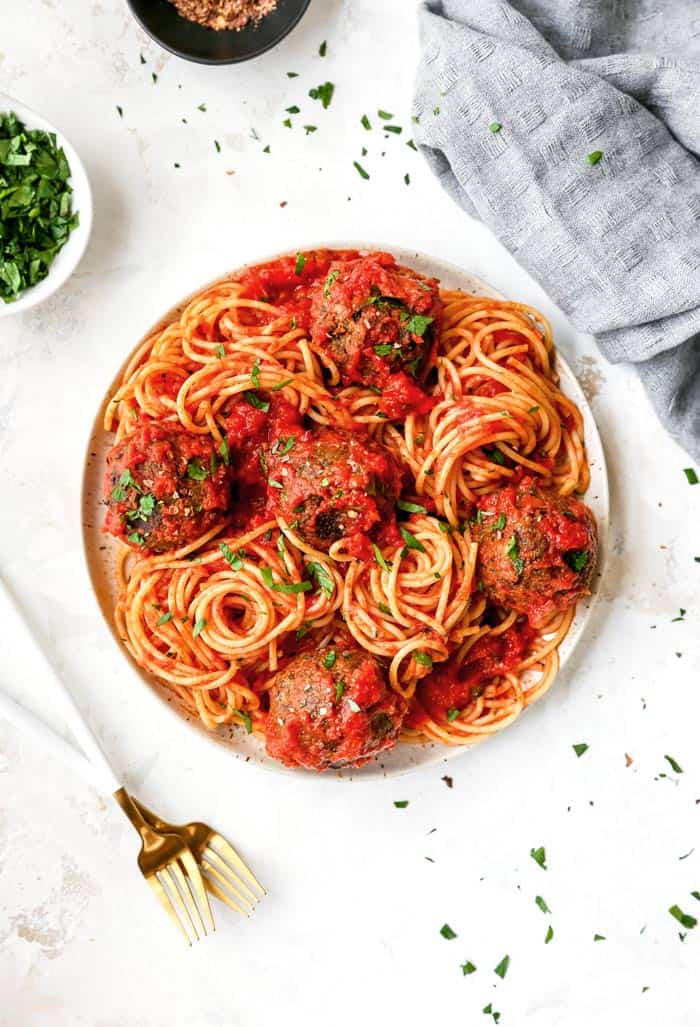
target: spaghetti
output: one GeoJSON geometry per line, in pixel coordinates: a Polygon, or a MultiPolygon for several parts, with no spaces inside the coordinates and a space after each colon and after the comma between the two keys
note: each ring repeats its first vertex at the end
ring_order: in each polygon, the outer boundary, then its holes
{"type": "MultiPolygon", "coordinates": [[[[248,269],[201,292],[138,347],[106,409],[104,428],[115,433],[115,453],[148,424],[201,440],[184,477],[220,482],[230,473],[237,497],[231,509],[197,537],[174,536],[167,551],[149,551],[147,534],[158,488],[112,462],[108,490],[125,524],[116,619],[120,635],[135,662],[162,682],[209,728],[231,723],[264,735],[276,677],[301,650],[335,654],[332,639],[342,637],[377,661],[404,714],[401,741],[468,745],[501,730],[550,687],[558,669],[558,649],[573,619],[575,599],[586,593],[595,560],[595,532],[591,515],[573,495],[585,493],[589,480],[580,410],[559,390],[551,330],[539,312],[521,304],[434,287],[384,255],[315,251],[248,269]],[[491,550],[506,553],[494,575],[541,582],[545,568],[555,600],[544,621],[533,626],[523,605],[510,606],[482,584],[493,579],[480,564],[491,550]],[[564,558],[555,583],[534,533],[540,521],[560,541],[564,558]],[[280,502],[296,488],[313,497],[313,530],[306,510],[297,516],[280,502]],[[345,322],[338,312],[350,291],[366,287],[368,297],[345,322]],[[368,471],[354,455],[344,470],[344,454],[357,438],[372,461],[368,471]],[[373,348],[354,354],[354,334],[361,329],[373,348]],[[322,485],[337,505],[323,505],[322,485]],[[350,352],[357,365],[366,371],[348,371],[350,352]],[[351,533],[353,516],[363,532],[351,533]]],[[[188,492],[188,509],[171,481],[170,518],[207,508],[206,492],[188,492]]],[[[345,685],[335,682],[338,705],[345,685]]],[[[176,473],[163,464],[160,478],[176,473]]]]}

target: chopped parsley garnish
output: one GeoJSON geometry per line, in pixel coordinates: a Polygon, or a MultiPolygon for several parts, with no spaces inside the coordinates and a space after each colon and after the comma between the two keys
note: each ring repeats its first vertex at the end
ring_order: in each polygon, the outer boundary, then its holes
{"type": "Polygon", "coordinates": [[[238,571],[242,569],[244,565],[240,555],[232,550],[230,548],[227,543],[221,543],[219,547],[224,557],[234,571],[238,571]]]}
{"type": "Polygon", "coordinates": [[[252,720],[250,714],[244,711],[236,710],[234,713],[236,717],[243,721],[246,731],[248,734],[252,733],[252,720]]]}
{"type": "Polygon", "coordinates": [[[367,115],[364,114],[361,119],[361,123],[364,128],[369,131],[372,128],[371,123],[367,115]]]}
{"type": "Polygon", "coordinates": [[[312,133],[317,132],[317,126],[312,124],[305,124],[303,127],[307,136],[312,133]]]}
{"type": "Polygon", "coordinates": [[[493,531],[500,531],[504,529],[506,525],[506,517],[504,513],[501,513],[495,523],[494,522],[493,531]]]}
{"type": "Polygon", "coordinates": [[[404,176],[404,181],[407,186],[410,185],[410,176],[407,172],[404,176]]]}
{"type": "Polygon", "coordinates": [[[596,150],[588,154],[586,159],[591,166],[596,165],[601,159],[603,155],[602,151],[596,150]]]}
{"type": "MultiPolygon", "coordinates": [[[[501,1015],[499,1011],[494,1011],[492,1007],[492,1003],[488,1003],[482,1010],[482,1013],[492,1016],[495,1023],[498,1024],[501,1015]]],[[[436,108],[436,111],[439,111],[439,108],[436,108]]]]}
{"type": "Polygon", "coordinates": [[[379,344],[374,346],[375,353],[379,356],[387,356],[391,354],[394,350],[394,346],[391,344],[379,344]]]}
{"type": "Polygon", "coordinates": [[[574,571],[578,573],[582,571],[587,566],[590,553],[586,550],[572,550],[564,553],[564,559],[568,566],[574,571]]]}
{"type": "Polygon", "coordinates": [[[543,870],[547,870],[546,859],[546,855],[545,846],[530,849],[530,856],[543,870]]]}
{"type": "Polygon", "coordinates": [[[432,317],[422,315],[414,314],[406,322],[405,327],[407,331],[417,336],[422,338],[428,326],[434,322],[434,318],[432,317]]]}
{"type": "Polygon", "coordinates": [[[422,650],[414,650],[412,655],[416,662],[431,669],[432,669],[433,663],[431,656],[426,652],[422,650]]]}
{"type": "Polygon", "coordinates": [[[270,487],[280,490],[284,490],[284,485],[280,482],[275,479],[268,478],[267,482],[270,487]]]}
{"type": "Polygon", "coordinates": [[[279,451],[278,450],[280,456],[283,456],[290,452],[290,450],[294,447],[296,440],[294,436],[288,436],[284,443],[279,451]]]}
{"type": "Polygon", "coordinates": [[[198,457],[187,464],[187,477],[193,480],[201,481],[206,479],[209,473],[208,469],[204,466],[198,457]]]}
{"type": "Polygon", "coordinates": [[[197,108],[200,112],[206,112],[207,108],[205,103],[201,103],[197,108]]]}
{"type": "Polygon", "coordinates": [[[502,979],[504,979],[508,970],[510,959],[510,955],[505,955],[499,963],[494,969],[494,973],[502,979]]]}
{"type": "Polygon", "coordinates": [[[319,47],[319,57],[325,57],[327,53],[327,41],[324,40],[319,47]]]}
{"type": "Polygon", "coordinates": [[[323,664],[326,669],[331,669],[335,663],[337,654],[335,649],[330,649],[326,654],[323,660],[323,664]]]}
{"type": "Polygon", "coordinates": [[[299,77],[299,73],[293,72],[287,72],[286,74],[289,79],[299,77]]]}
{"type": "Polygon", "coordinates": [[[128,521],[141,520],[147,520],[154,511],[156,503],[155,497],[151,494],[145,494],[140,497],[138,508],[127,512],[126,517],[128,521]]]}
{"type": "Polygon", "coordinates": [[[697,485],[700,479],[698,477],[697,473],[694,468],[685,468],[684,471],[687,481],[691,485],[697,485]]]}
{"type": "Polygon", "coordinates": [[[378,605],[378,609],[383,613],[388,616],[392,616],[391,609],[385,604],[380,602],[378,605]]]}
{"type": "Polygon", "coordinates": [[[123,119],[123,110],[121,106],[117,105],[116,108],[121,119],[122,117],[123,119]]]}
{"type": "Polygon", "coordinates": [[[536,405],[528,409],[528,413],[531,414],[536,412],[540,410],[540,405],[536,405]]]}
{"type": "Polygon", "coordinates": [[[328,108],[333,97],[335,87],[333,83],[328,81],[314,88],[309,90],[309,96],[313,99],[318,100],[321,102],[324,109],[328,108]]]}
{"type": "Polygon", "coordinates": [[[449,723],[454,722],[459,716],[462,710],[455,708],[449,708],[446,712],[446,718],[449,723]]]}
{"type": "Polygon", "coordinates": [[[132,532],[127,536],[127,540],[132,543],[140,546],[144,545],[145,540],[143,535],[137,532],[132,532]]]}
{"type": "Polygon", "coordinates": [[[502,125],[497,121],[493,121],[489,126],[490,131],[495,134],[501,131],[502,125]]]}
{"type": "Polygon", "coordinates": [[[681,925],[687,929],[693,929],[697,924],[697,919],[691,915],[684,913],[676,903],[670,907],[668,911],[681,925]]]}
{"type": "Polygon", "coordinates": [[[341,680],[336,682],[336,696],[335,694],[336,702],[340,700],[343,694],[345,685],[344,682],[341,680]]]}
{"type": "Polygon", "coordinates": [[[290,129],[292,128],[292,123],[290,118],[286,118],[288,119],[284,119],[282,123],[284,127],[286,127],[290,129]]]}
{"type": "Polygon", "coordinates": [[[440,929],[441,936],[447,940],[452,940],[458,937],[457,935],[450,926],[449,924],[445,923],[440,929]]]}
{"type": "Polygon", "coordinates": [[[399,525],[399,530],[403,539],[407,549],[412,549],[421,552],[425,552],[425,546],[412,534],[402,525],[399,525]]]}
{"type": "Polygon", "coordinates": [[[535,897],[535,902],[538,907],[543,913],[547,913],[551,912],[551,911],[543,897],[539,895],[535,897]]]}
{"type": "Polygon", "coordinates": [[[307,570],[315,579],[319,587],[325,594],[329,598],[334,594],[335,588],[333,577],[325,566],[321,562],[313,561],[307,564],[307,570]]]}
{"type": "Polygon", "coordinates": [[[275,392],[280,391],[289,384],[293,382],[293,378],[289,378],[282,381],[271,388],[271,391],[275,392]]]}
{"type": "Polygon", "coordinates": [[[300,109],[298,106],[294,105],[293,106],[286,108],[287,113],[293,114],[297,114],[300,113],[300,109]]]}
{"type": "Polygon", "coordinates": [[[331,289],[337,279],[339,275],[339,271],[336,270],[331,272],[328,276],[324,285],[323,292],[324,298],[329,298],[331,289]]]}
{"type": "Polygon", "coordinates": [[[484,450],[489,458],[494,462],[501,466],[505,466],[505,458],[502,452],[496,447],[492,447],[494,448],[484,450]]]}
{"type": "Polygon", "coordinates": [[[596,942],[602,940],[606,940],[606,937],[598,933],[595,933],[593,937],[594,942],[596,942]]]}
{"type": "Polygon", "coordinates": [[[516,534],[510,537],[506,551],[507,555],[509,556],[518,576],[522,574],[524,567],[524,563],[520,555],[519,544],[516,534]]]}
{"type": "Polygon", "coordinates": [[[390,132],[396,134],[401,134],[403,130],[401,126],[395,125],[386,125],[382,128],[386,132],[390,132]]]}
{"type": "Polygon", "coordinates": [[[387,562],[377,544],[373,542],[372,546],[375,558],[376,561],[383,570],[387,573],[389,573],[391,569],[391,564],[387,562]]]}
{"type": "Polygon", "coordinates": [[[683,608],[679,608],[679,616],[675,617],[671,619],[671,623],[685,620],[685,615],[687,611],[683,608]]]}
{"type": "Polygon", "coordinates": [[[257,358],[251,371],[251,382],[256,390],[260,385],[260,362],[257,358]]]}
{"type": "Polygon", "coordinates": [[[261,400],[255,391],[251,390],[246,390],[243,394],[243,398],[253,407],[260,410],[265,413],[269,412],[270,405],[269,401],[261,400]]]}
{"type": "Polygon", "coordinates": [[[427,514],[427,508],[422,505],[403,500],[399,500],[397,503],[397,508],[405,512],[420,514],[427,514]]]}
{"type": "Polygon", "coordinates": [[[214,143],[217,152],[221,152],[221,147],[219,142],[215,138],[214,143]]]}
{"type": "Polygon", "coordinates": [[[307,259],[305,255],[301,253],[298,253],[296,259],[295,269],[295,273],[298,277],[301,275],[305,266],[307,259]]]}
{"type": "Polygon", "coordinates": [[[409,800],[399,800],[394,802],[394,807],[401,809],[406,808],[409,804],[409,800]]]}
{"type": "Polygon", "coordinates": [[[55,135],[39,129],[29,131],[13,112],[0,113],[0,300],[7,304],[17,299],[22,291],[47,277],[51,263],[79,223],[78,213],[72,210],[71,170],[62,148],[57,145],[55,135]]]}
{"type": "Polygon", "coordinates": [[[173,617],[173,612],[167,612],[160,617],[157,622],[157,626],[161,626],[169,622],[173,617]]]}
{"type": "Polygon", "coordinates": [[[219,448],[219,452],[223,460],[224,464],[228,465],[230,461],[230,453],[228,441],[226,436],[223,436],[219,448]]]}
{"type": "Polygon", "coordinates": [[[544,943],[548,945],[551,941],[554,935],[553,929],[551,925],[549,925],[545,936],[544,943]]]}
{"type": "Polygon", "coordinates": [[[579,758],[587,751],[589,747],[587,743],[576,743],[572,747],[577,757],[579,758]]]}
{"type": "Polygon", "coordinates": [[[203,618],[196,621],[193,631],[193,640],[197,638],[201,633],[207,623],[206,619],[203,618]]]}
{"type": "Polygon", "coordinates": [[[226,355],[225,348],[223,344],[218,344],[215,351],[218,358],[223,360],[226,355]]]}
{"type": "Polygon", "coordinates": [[[386,121],[392,120],[394,116],[393,114],[382,110],[378,110],[377,113],[379,118],[386,121]]]}
{"type": "Polygon", "coordinates": [[[353,165],[356,169],[362,178],[369,181],[370,176],[366,170],[356,161],[354,161],[353,165]]]}
{"type": "Polygon", "coordinates": [[[260,570],[262,579],[265,585],[272,590],[284,594],[295,594],[310,591],[313,587],[311,582],[307,581],[292,583],[274,583],[272,569],[265,567],[260,570]]]}
{"type": "Polygon", "coordinates": [[[461,969],[464,976],[470,975],[476,972],[477,966],[470,961],[468,959],[465,963],[461,964],[461,969]]]}
{"type": "Polygon", "coordinates": [[[665,755],[664,758],[669,764],[674,772],[677,774],[683,773],[683,769],[673,757],[669,755],[665,755]]]}
{"type": "Polygon", "coordinates": [[[127,497],[127,487],[133,488],[137,491],[141,491],[139,487],[133,478],[131,471],[127,468],[119,478],[118,485],[112,490],[111,497],[115,502],[123,502],[127,497]]]}

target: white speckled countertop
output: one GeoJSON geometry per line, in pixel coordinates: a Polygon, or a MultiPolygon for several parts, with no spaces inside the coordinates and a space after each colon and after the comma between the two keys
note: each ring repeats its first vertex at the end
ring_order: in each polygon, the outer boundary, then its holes
{"type": "MultiPolygon", "coordinates": [[[[136,839],[117,810],[0,721],[0,1026],[10,1027],[266,1027],[270,1024],[493,1023],[481,1010],[490,1003],[504,1026],[589,1027],[591,1023],[696,1027],[700,1016],[697,969],[700,926],[681,939],[669,905],[700,917],[700,812],[699,699],[700,606],[700,488],[689,488],[682,470],[691,461],[664,435],[629,368],[607,366],[482,227],[469,220],[442,194],[417,154],[407,147],[415,49],[414,0],[315,0],[300,27],[276,50],[248,65],[213,70],[171,58],[140,33],[121,0],[14,0],[0,10],[0,87],[60,125],[84,158],[96,197],[94,235],[79,271],[53,299],[25,315],[0,321],[0,569],[19,594],[127,783],[172,820],[202,816],[235,840],[269,888],[269,897],[249,923],[221,913],[216,938],[186,952],[135,870],[136,839]],[[606,447],[612,490],[611,556],[601,602],[574,658],[548,697],[499,738],[451,763],[397,779],[352,782],[277,776],[246,766],[203,744],[158,709],[120,657],[93,601],[81,551],[79,500],[84,445],[102,393],[127,350],[164,309],[198,285],[254,256],[326,238],[375,239],[433,252],[471,269],[508,295],[541,306],[553,320],[557,341],[586,388],[606,447]],[[380,107],[395,113],[404,135],[384,139],[359,124],[380,107]],[[328,79],[337,85],[327,112],[307,98],[308,88],[328,79]],[[316,134],[284,128],[285,108],[297,102],[316,134]],[[539,845],[546,846],[546,872],[528,856],[539,845]],[[503,981],[492,970],[506,953],[511,965],[503,981]],[[372,175],[365,183],[352,167],[357,158],[372,175]],[[459,936],[448,942],[438,932],[446,921],[459,936]],[[579,759],[571,746],[582,741],[591,748],[579,759]],[[542,895],[552,912],[544,916],[534,901],[542,895]],[[666,753],[684,769],[673,774],[666,753]],[[463,977],[466,959],[479,969],[463,977]]],[[[50,695],[35,663],[0,627],[0,686],[52,717],[50,695]]]]}

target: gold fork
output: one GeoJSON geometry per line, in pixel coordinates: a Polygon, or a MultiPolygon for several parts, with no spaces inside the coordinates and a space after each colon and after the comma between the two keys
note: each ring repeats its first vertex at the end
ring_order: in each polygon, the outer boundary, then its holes
{"type": "MultiPolygon", "coordinates": [[[[176,922],[189,944],[214,930],[213,918],[199,868],[185,838],[171,831],[159,829],[146,821],[122,786],[72,695],[56,671],[0,577],[0,621],[10,637],[23,636],[45,668],[61,701],[64,716],[85,757],[92,782],[113,796],[141,837],[142,846],[138,859],[138,865],[148,884],[170,917],[176,922]]],[[[50,738],[53,733],[44,723],[8,700],[2,706],[3,711],[25,728],[33,730],[38,737],[50,738]]],[[[73,749],[65,740],[54,738],[50,747],[54,752],[73,749]]],[[[80,766],[81,757],[73,750],[72,764],[80,766]]]]}
{"type": "Polygon", "coordinates": [[[163,820],[132,796],[131,801],[147,823],[158,831],[176,835],[186,842],[200,869],[205,887],[210,893],[236,911],[250,917],[260,899],[266,895],[266,891],[236,851],[224,837],[205,823],[193,822],[182,825],[173,825],[163,820]]]}

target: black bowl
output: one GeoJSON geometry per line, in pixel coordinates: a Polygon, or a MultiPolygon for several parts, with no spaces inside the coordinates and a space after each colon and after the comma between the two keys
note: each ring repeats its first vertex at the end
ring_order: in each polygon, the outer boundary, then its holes
{"type": "Polygon", "coordinates": [[[168,0],[127,0],[132,13],[145,31],[159,44],[176,55],[195,62],[214,65],[237,63],[256,57],[275,46],[296,26],[309,6],[310,0],[278,0],[277,9],[255,25],[251,25],[239,31],[215,31],[183,18],[168,0]]]}

